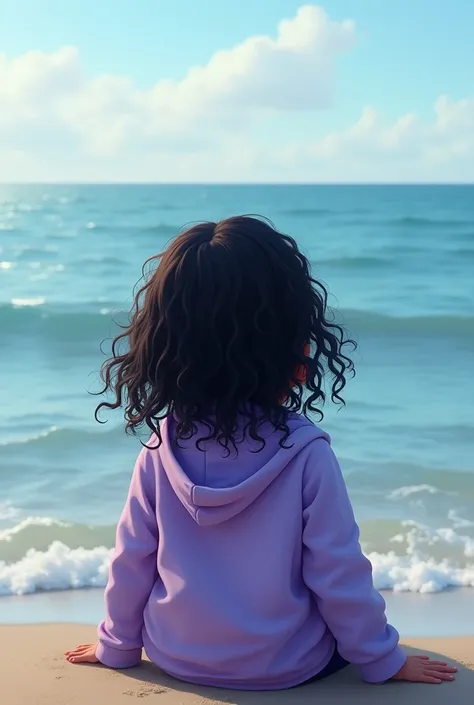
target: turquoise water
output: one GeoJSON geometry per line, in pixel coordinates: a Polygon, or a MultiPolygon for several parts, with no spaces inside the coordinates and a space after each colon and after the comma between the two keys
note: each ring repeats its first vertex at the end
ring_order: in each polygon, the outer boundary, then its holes
{"type": "Polygon", "coordinates": [[[0,188],[0,483],[0,595],[104,585],[115,528],[139,442],[122,434],[120,413],[110,414],[104,427],[93,420],[98,373],[103,357],[99,344],[116,333],[115,323],[130,305],[144,259],[162,250],[182,226],[197,220],[219,218],[239,213],[257,213],[270,217],[279,229],[295,236],[312,261],[315,275],[327,283],[340,318],[359,342],[356,379],[348,384],[345,410],[329,409],[324,422],[342,464],[361,527],[364,548],[373,562],[377,587],[414,591],[440,591],[449,586],[474,584],[474,186],[449,186],[5,186],[0,188]]]}

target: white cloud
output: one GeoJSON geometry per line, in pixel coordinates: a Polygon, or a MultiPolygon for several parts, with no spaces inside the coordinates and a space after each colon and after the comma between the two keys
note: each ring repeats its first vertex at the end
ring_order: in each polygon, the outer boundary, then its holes
{"type": "Polygon", "coordinates": [[[34,149],[50,155],[51,151],[79,146],[84,153],[121,156],[126,151],[174,148],[190,149],[192,144],[208,146],[209,137],[216,139],[216,134],[244,127],[277,111],[293,111],[330,106],[333,64],[336,55],[349,49],[354,42],[355,32],[352,21],[333,23],[323,10],[311,4],[300,8],[294,18],[280,22],[276,38],[265,36],[250,37],[230,50],[216,52],[206,65],[192,68],[181,81],[161,80],[148,90],[137,90],[128,77],[106,75],[87,80],[82,71],[78,51],[72,47],[65,47],[54,53],[31,52],[11,61],[0,56],[0,142],[12,149],[24,149],[29,153],[34,149]]]}
{"type": "Polygon", "coordinates": [[[204,66],[193,67],[181,81],[161,79],[148,90],[138,90],[130,77],[113,75],[86,77],[77,48],[66,46],[53,53],[29,52],[13,60],[0,55],[0,180],[107,180],[317,180],[441,180],[474,178],[474,98],[455,101],[443,96],[437,99],[432,120],[427,122],[409,113],[390,123],[376,109],[366,106],[356,124],[318,140],[310,129],[292,139],[291,116],[305,112],[316,121],[319,110],[333,107],[334,70],[339,55],[351,50],[357,37],[353,21],[335,22],[317,5],[304,5],[293,18],[281,21],[275,36],[252,36],[229,50],[216,52],[204,66]],[[255,127],[264,128],[283,115],[288,119],[288,140],[259,141],[255,136],[255,127]]]}
{"type": "Polygon", "coordinates": [[[289,179],[297,179],[323,181],[405,181],[472,181],[474,177],[474,97],[455,101],[442,94],[434,103],[432,119],[427,121],[412,113],[407,113],[391,122],[384,119],[383,113],[370,106],[364,107],[358,120],[348,128],[330,133],[318,140],[309,138],[293,141],[281,146],[275,156],[274,168],[286,169],[289,179]]]}
{"type": "Polygon", "coordinates": [[[370,106],[364,108],[357,123],[344,131],[327,135],[324,139],[311,145],[311,154],[315,156],[336,157],[358,153],[362,150],[369,155],[375,151],[386,156],[396,154],[400,156],[408,154],[413,157],[420,157],[443,161],[454,153],[463,154],[469,152],[474,144],[474,98],[456,101],[450,100],[448,96],[442,95],[434,103],[434,121],[425,123],[413,113],[407,113],[390,124],[385,124],[382,115],[370,106]]]}

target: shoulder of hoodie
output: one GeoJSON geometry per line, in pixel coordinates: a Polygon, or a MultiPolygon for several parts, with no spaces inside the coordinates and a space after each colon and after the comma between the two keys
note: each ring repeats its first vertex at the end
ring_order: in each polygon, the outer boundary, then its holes
{"type": "Polygon", "coordinates": [[[307,438],[309,444],[313,441],[322,440],[326,442],[326,444],[331,445],[331,438],[329,434],[302,414],[292,413],[288,420],[288,425],[290,429],[290,440],[296,434],[304,434],[307,438]]]}
{"type": "Polygon", "coordinates": [[[307,480],[311,477],[314,479],[327,471],[329,467],[333,467],[337,460],[331,445],[331,436],[319,426],[315,424],[304,416],[299,414],[293,414],[289,421],[291,432],[288,440],[288,444],[297,444],[299,448],[298,454],[300,463],[303,468],[304,475],[307,480]]]}

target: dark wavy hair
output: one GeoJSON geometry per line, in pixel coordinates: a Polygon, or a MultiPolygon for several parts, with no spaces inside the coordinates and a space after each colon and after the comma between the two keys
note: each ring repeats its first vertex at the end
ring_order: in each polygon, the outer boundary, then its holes
{"type": "Polygon", "coordinates": [[[327,375],[332,381],[330,396],[333,402],[345,404],[341,394],[346,384],[347,373],[354,373],[354,364],[344,352],[345,345],[357,346],[336,322],[327,304],[327,289],[311,275],[309,263],[292,238],[276,231],[267,220],[248,216],[236,216],[221,221],[196,224],[178,236],[164,252],[146,261],[143,271],[144,283],[136,294],[129,324],[112,342],[112,357],[104,363],[101,373],[104,387],[100,393],[112,392],[112,400],[100,402],[95,412],[96,419],[101,408],[117,409],[123,405],[127,431],[134,433],[145,424],[156,436],[158,447],[162,440],[158,423],[171,413],[177,420],[176,441],[192,438],[197,432],[197,422],[203,423],[209,433],[197,440],[197,445],[212,438],[229,450],[229,446],[236,448],[244,420],[244,433],[265,445],[258,431],[263,422],[270,422],[281,434],[282,446],[289,436],[288,420],[290,412],[315,413],[321,418],[326,395],[322,386],[327,375]],[[119,352],[120,342],[128,343],[124,352],[119,352]],[[295,373],[303,368],[304,376],[295,373]]]}

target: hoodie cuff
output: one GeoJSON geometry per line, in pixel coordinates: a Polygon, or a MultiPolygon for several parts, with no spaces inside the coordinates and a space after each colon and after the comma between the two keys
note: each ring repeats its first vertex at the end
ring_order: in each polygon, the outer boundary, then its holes
{"type": "Polygon", "coordinates": [[[142,648],[127,650],[122,650],[106,646],[100,642],[96,650],[96,656],[100,663],[112,669],[121,669],[130,668],[138,665],[142,659],[142,648]]]}
{"type": "Polygon", "coordinates": [[[407,659],[406,655],[397,644],[397,647],[385,656],[378,660],[365,665],[356,664],[363,678],[367,683],[379,684],[387,681],[397,674],[404,665],[407,659]]]}

